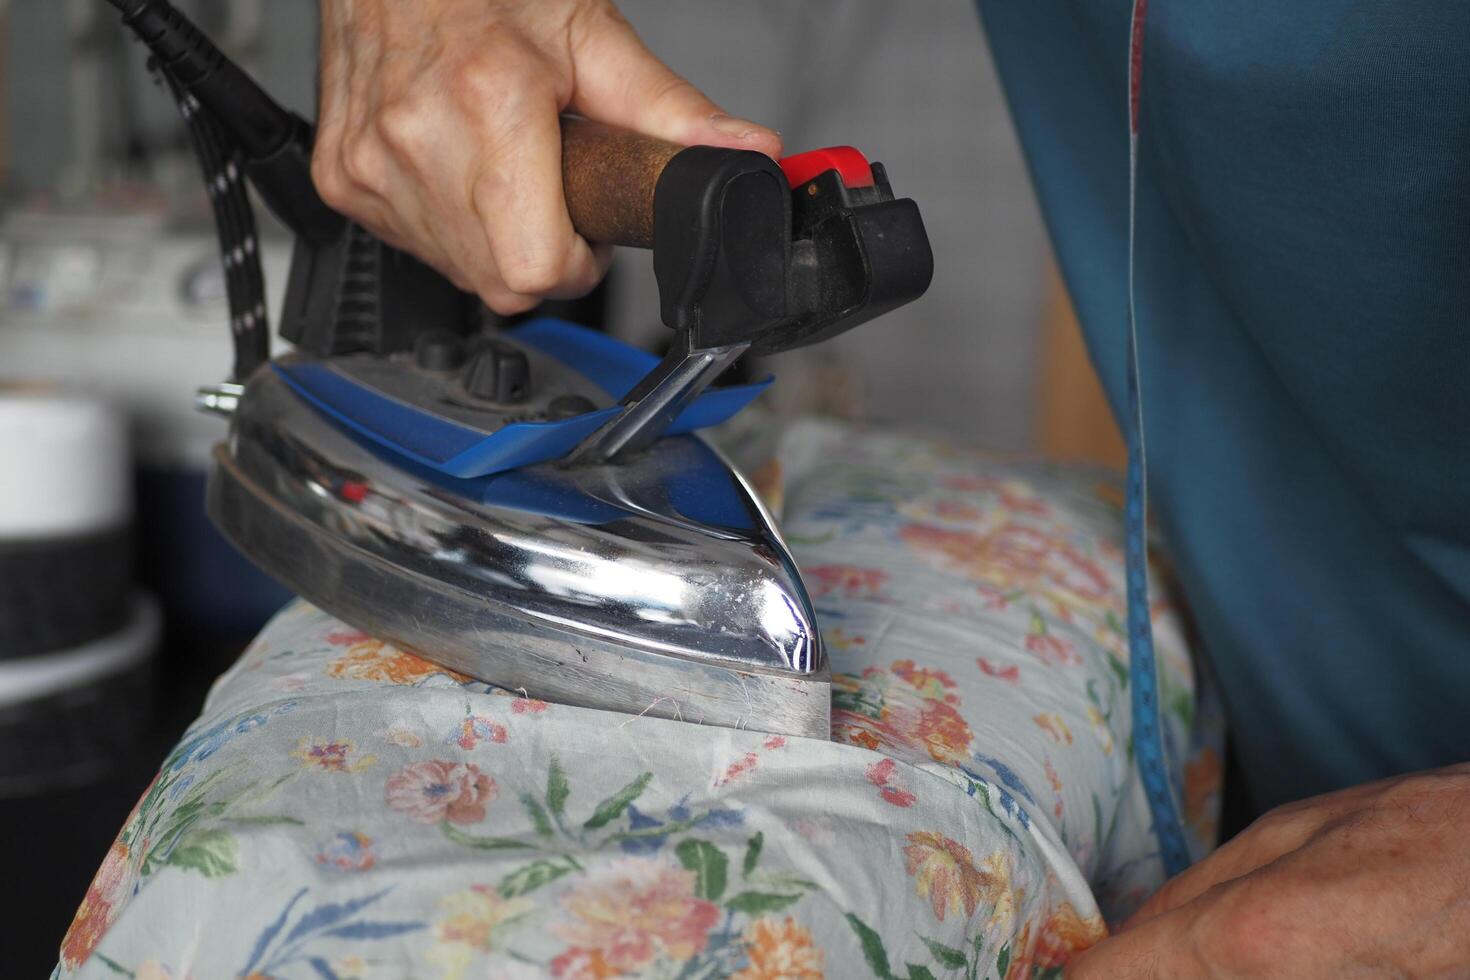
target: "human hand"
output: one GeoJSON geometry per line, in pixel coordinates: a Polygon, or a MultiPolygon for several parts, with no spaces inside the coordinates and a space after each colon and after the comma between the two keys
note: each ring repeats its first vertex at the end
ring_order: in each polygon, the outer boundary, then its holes
{"type": "Polygon", "coordinates": [[[1066,980],[1182,978],[1327,977],[1362,976],[1425,977],[1470,977],[1470,768],[1470,764],[1384,780],[1272,810],[1203,861],[1171,880],[1115,934],[1073,960],[1065,972],[1066,980]]]}
{"type": "Polygon", "coordinates": [[[772,130],[728,115],[649,52],[609,0],[322,0],[321,96],[311,174],[323,199],[391,244],[414,253],[502,314],[522,313],[546,297],[567,298],[590,291],[606,270],[611,248],[589,244],[574,232],[563,196],[559,117],[562,110],[680,144],[704,143],[779,154],[781,138],[772,130]]]}

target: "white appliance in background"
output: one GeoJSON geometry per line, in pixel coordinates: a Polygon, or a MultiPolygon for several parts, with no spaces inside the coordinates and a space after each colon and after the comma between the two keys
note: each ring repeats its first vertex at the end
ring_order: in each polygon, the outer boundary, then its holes
{"type": "MultiPolygon", "coordinates": [[[[13,212],[0,221],[0,380],[46,379],[105,397],[128,412],[138,461],[151,467],[203,469],[211,445],[224,436],[224,420],[194,411],[194,393],[198,386],[225,379],[232,359],[223,274],[213,230],[171,231],[152,214],[84,215],[13,212]]],[[[289,264],[290,242],[267,239],[261,249],[271,310],[279,308],[289,264]]]]}
{"type": "MultiPolygon", "coordinates": [[[[189,630],[232,635],[252,632],[288,595],[232,551],[207,522],[203,512],[204,478],[211,446],[226,435],[224,420],[194,410],[196,388],[225,379],[233,362],[223,275],[212,228],[176,232],[155,214],[64,214],[13,212],[0,221],[0,382],[49,382],[114,404],[126,416],[138,478],[138,518],[141,531],[138,557],[145,579],[160,592],[170,622],[183,622],[189,630]]],[[[261,248],[271,309],[279,308],[289,264],[289,241],[267,238],[261,248]]]]}
{"type": "Polygon", "coordinates": [[[133,494],[125,425],[117,408],[99,399],[35,384],[0,386],[0,636],[0,799],[34,795],[107,777],[148,734],[153,716],[151,665],[160,635],[157,603],[136,587],[133,574],[133,494]]]}

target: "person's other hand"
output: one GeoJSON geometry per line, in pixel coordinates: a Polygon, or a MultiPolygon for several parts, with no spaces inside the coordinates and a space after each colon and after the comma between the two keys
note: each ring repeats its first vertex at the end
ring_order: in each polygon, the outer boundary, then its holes
{"type": "Polygon", "coordinates": [[[779,134],[727,114],[649,53],[609,0],[322,0],[321,95],[311,174],[325,201],[395,246],[411,251],[504,315],[528,310],[544,297],[574,297],[591,289],[605,271],[611,249],[592,246],[574,232],[563,198],[558,114],[563,110],[681,144],[706,143],[779,154],[779,134]]]}
{"type": "Polygon", "coordinates": [[[1268,813],[1205,860],[1168,882],[1119,932],[1074,959],[1065,972],[1066,980],[1211,978],[1470,977],[1470,764],[1381,781],[1290,805],[1268,813]]]}

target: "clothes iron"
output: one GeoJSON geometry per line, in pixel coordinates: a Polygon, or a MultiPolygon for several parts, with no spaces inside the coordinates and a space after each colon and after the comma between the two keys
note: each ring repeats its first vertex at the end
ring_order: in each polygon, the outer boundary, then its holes
{"type": "Polygon", "coordinates": [[[201,391],[201,406],[230,416],[230,437],[216,449],[206,497],[210,516],[234,545],[284,585],[358,628],[488,683],[548,700],[702,723],[827,738],[830,676],[812,605],[777,526],[741,475],[696,430],[725,421],[756,397],[765,385],[711,386],[738,357],[818,342],[922,295],[932,275],[932,257],[916,205],[894,198],[883,167],[844,146],[775,161],[757,153],[704,146],[684,148],[575,118],[563,119],[564,185],[575,228],[590,240],[652,249],[663,320],[675,332],[671,351],[662,360],[593,331],[545,318],[502,333],[483,329],[483,306],[432,270],[328,209],[310,184],[310,125],[277,105],[164,0],[111,0],[152,52],[154,69],[178,99],[201,159],[220,230],[236,346],[234,380],[201,391]],[[242,177],[297,237],[279,332],[296,348],[271,362],[253,224],[242,177]]]}

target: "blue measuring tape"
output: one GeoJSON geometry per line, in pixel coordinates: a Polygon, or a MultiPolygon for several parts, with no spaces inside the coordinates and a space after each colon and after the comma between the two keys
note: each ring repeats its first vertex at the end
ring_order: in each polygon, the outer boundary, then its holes
{"type": "Polygon", "coordinates": [[[1125,558],[1132,730],[1133,746],[1165,868],[1170,877],[1188,868],[1191,860],[1166,757],[1163,715],[1148,599],[1146,453],[1141,396],[1134,283],[1139,119],[1143,42],[1147,0],[1134,0],[1130,34],[1129,103],[1130,146],[1129,169],[1127,409],[1125,424],[1127,447],[1125,523],[1125,558]]]}

